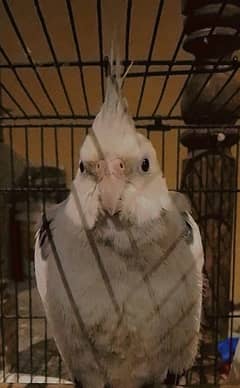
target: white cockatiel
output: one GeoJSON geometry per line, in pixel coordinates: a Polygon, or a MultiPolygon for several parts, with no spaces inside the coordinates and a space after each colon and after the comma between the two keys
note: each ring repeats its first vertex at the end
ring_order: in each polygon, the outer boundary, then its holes
{"type": "Polygon", "coordinates": [[[107,82],[105,101],[93,124],[92,128],[81,147],[79,168],[67,199],[43,216],[42,223],[36,237],[35,260],[37,286],[58,348],[73,380],[84,388],[101,388],[105,386],[116,388],[137,388],[147,384],[156,384],[164,380],[167,372],[180,373],[192,366],[198,349],[202,296],[202,280],[203,250],[198,227],[188,211],[188,205],[180,196],[169,193],[151,142],[136,131],[133,121],[128,114],[126,101],[122,96],[122,81],[119,63],[111,67],[107,82]]]}

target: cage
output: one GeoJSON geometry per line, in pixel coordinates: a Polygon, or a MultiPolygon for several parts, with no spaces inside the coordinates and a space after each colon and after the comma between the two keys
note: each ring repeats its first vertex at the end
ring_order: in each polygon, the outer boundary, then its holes
{"type": "MultiPolygon", "coordinates": [[[[194,216],[200,227],[205,251],[204,273],[206,281],[203,307],[202,338],[197,359],[192,369],[183,376],[178,384],[189,386],[224,383],[232,373],[240,331],[240,212],[239,133],[240,85],[238,51],[240,47],[239,23],[240,5],[238,0],[93,0],[86,1],[69,0],[1,0],[0,5],[1,22],[0,71],[1,92],[0,151],[0,270],[1,337],[0,342],[0,383],[69,383],[69,378],[56,348],[47,324],[36,288],[33,261],[34,236],[40,212],[53,203],[57,203],[66,198],[78,165],[79,148],[103,100],[105,91],[104,76],[108,68],[108,58],[113,31],[117,30],[122,63],[125,69],[133,62],[125,80],[124,91],[138,129],[151,139],[157,151],[161,166],[170,190],[182,191],[190,198],[194,216]]],[[[234,376],[232,381],[240,385],[240,377],[234,376]]]]}

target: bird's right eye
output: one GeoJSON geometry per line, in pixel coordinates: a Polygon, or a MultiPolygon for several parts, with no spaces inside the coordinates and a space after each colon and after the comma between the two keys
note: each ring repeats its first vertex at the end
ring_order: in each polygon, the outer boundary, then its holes
{"type": "Polygon", "coordinates": [[[79,164],[79,168],[81,173],[84,173],[85,169],[85,167],[83,161],[81,160],[79,164]]]}

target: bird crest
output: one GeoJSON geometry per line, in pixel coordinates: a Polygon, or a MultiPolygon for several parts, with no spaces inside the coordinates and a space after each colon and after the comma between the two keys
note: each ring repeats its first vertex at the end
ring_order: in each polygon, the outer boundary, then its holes
{"type": "Polygon", "coordinates": [[[101,108],[94,121],[92,127],[95,136],[100,140],[110,136],[114,137],[116,142],[126,134],[130,135],[135,133],[135,125],[128,111],[128,106],[127,101],[122,92],[124,81],[132,65],[132,62],[123,75],[122,76],[122,68],[119,55],[114,56],[114,52],[112,47],[109,60],[106,81],[106,88],[104,101],[101,108]]]}

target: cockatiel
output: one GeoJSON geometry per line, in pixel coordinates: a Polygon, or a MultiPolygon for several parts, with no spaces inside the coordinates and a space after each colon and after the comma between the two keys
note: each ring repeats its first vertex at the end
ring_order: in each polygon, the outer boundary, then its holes
{"type": "Polygon", "coordinates": [[[158,163],[155,151],[150,141],[137,131],[128,112],[126,100],[122,96],[122,80],[119,61],[114,66],[112,60],[107,80],[105,100],[80,150],[79,168],[67,199],[43,216],[41,226],[36,236],[35,263],[37,286],[58,348],[73,381],[83,388],[115,387],[120,388],[138,388],[163,382],[167,372],[180,373],[192,366],[198,349],[202,295],[202,279],[203,251],[199,229],[188,211],[188,206],[181,196],[170,194],[158,163]]]}

